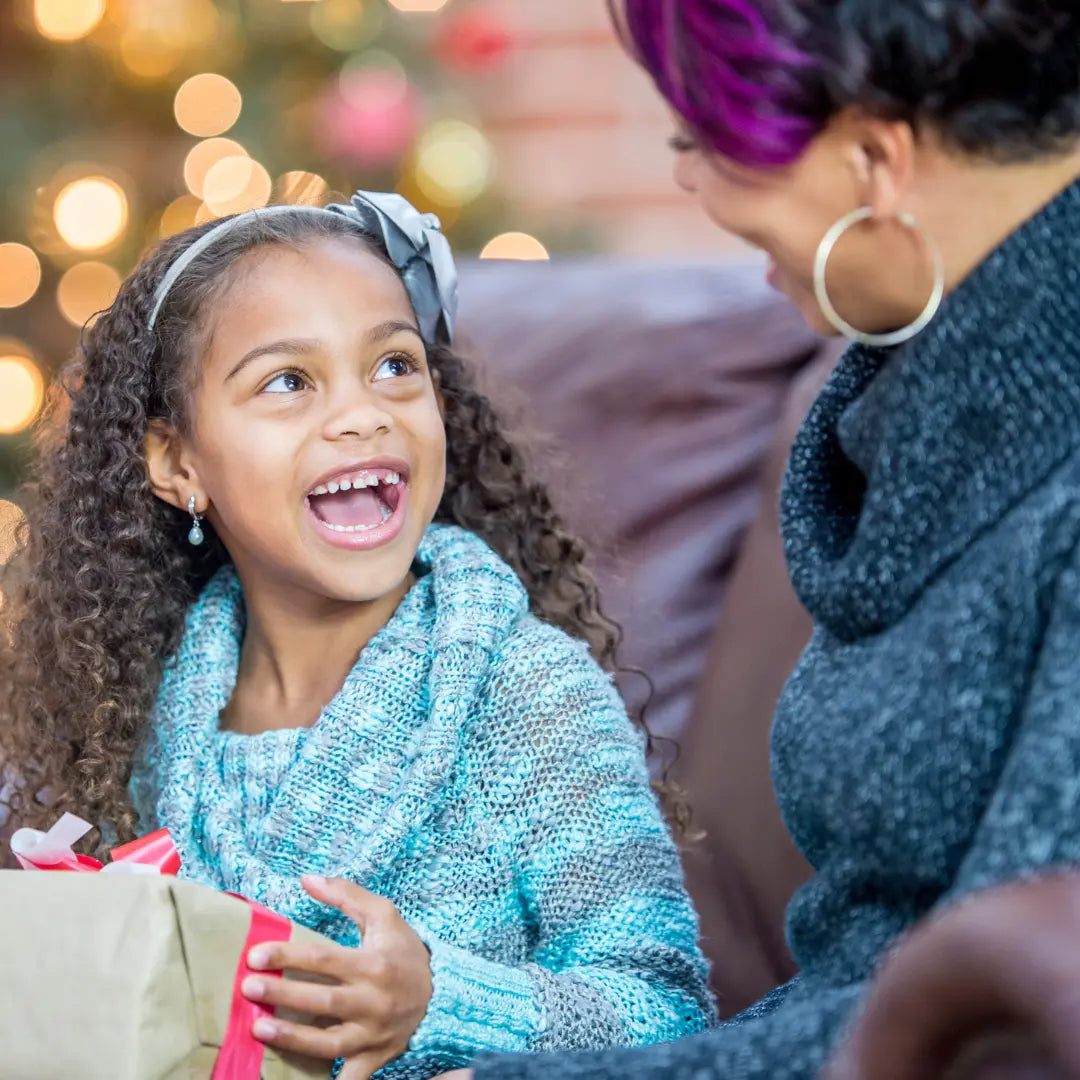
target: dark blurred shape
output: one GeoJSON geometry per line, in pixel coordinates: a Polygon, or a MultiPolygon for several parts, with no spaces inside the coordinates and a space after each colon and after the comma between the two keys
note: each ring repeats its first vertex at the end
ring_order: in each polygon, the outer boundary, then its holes
{"type": "Polygon", "coordinates": [[[1077,1080],[1080,1076],[1080,876],[1061,876],[1011,885],[970,898],[923,923],[885,960],[850,1037],[823,1075],[823,1080],[1077,1080]]]}

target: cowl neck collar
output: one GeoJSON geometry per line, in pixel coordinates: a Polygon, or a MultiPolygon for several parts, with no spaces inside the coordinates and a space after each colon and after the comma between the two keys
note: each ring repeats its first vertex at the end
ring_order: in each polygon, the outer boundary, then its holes
{"type": "Polygon", "coordinates": [[[148,776],[150,789],[136,800],[154,806],[159,824],[169,828],[181,853],[185,876],[242,894],[308,926],[341,939],[355,931],[347,921],[310,899],[299,884],[299,872],[346,877],[374,888],[436,807],[444,803],[469,717],[482,695],[494,660],[514,626],[528,610],[528,596],[514,572],[477,536],[453,526],[432,526],[417,555],[419,578],[384,629],[368,643],[343,685],[312,728],[243,736],[219,730],[219,716],[235,687],[244,629],[243,594],[234,570],[226,567],[212,580],[190,612],[181,646],[162,683],[137,774],[148,776]],[[257,785],[266,807],[262,821],[249,822],[252,794],[243,792],[245,782],[257,785]]]}
{"type": "Polygon", "coordinates": [[[1080,182],[1072,185],[1012,234],[947,298],[935,322],[919,337],[890,351],[855,345],[844,355],[794,442],[782,498],[782,524],[789,569],[797,592],[816,621],[846,641],[882,631],[902,617],[935,575],[1038,485],[1080,445],[1080,182]]]}

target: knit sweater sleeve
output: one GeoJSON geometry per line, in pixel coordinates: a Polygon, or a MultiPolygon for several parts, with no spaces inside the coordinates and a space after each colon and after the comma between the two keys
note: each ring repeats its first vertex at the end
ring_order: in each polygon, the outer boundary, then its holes
{"type": "Polygon", "coordinates": [[[580,645],[554,629],[538,624],[509,643],[496,667],[477,730],[470,785],[485,806],[485,816],[517,871],[520,915],[531,928],[531,955],[520,966],[503,965],[428,936],[435,990],[426,1017],[413,1039],[412,1049],[446,1060],[467,1061],[480,1050],[519,1052],[640,1044],[690,1035],[705,1028],[715,1016],[707,985],[707,966],[697,944],[697,920],[683,884],[678,856],[650,787],[643,746],[611,682],[580,645]]]}

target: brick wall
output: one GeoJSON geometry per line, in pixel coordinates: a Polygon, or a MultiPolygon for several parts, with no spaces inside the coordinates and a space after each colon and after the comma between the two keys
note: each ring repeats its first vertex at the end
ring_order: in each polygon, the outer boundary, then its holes
{"type": "Polygon", "coordinates": [[[479,80],[478,93],[485,126],[498,151],[501,189],[521,213],[523,229],[533,220],[570,232],[584,225],[582,242],[628,256],[743,254],[738,242],[705,223],[693,199],[677,188],[672,179],[673,156],[665,143],[673,129],[665,107],[648,78],[625,55],[609,22],[604,0],[492,0],[492,6],[508,21],[517,42],[515,51],[495,72],[479,80]]]}

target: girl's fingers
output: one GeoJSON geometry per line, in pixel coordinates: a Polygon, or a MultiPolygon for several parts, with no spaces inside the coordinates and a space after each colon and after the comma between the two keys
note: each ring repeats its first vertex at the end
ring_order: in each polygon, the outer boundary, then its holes
{"type": "Polygon", "coordinates": [[[302,886],[315,900],[337,909],[355,922],[363,933],[379,929],[385,924],[393,922],[398,913],[392,902],[367,890],[352,882],[339,878],[329,879],[314,875],[304,875],[301,879],[302,886]]]}
{"type": "Polygon", "coordinates": [[[324,1017],[339,1021],[355,1018],[361,1010],[360,993],[354,988],[346,985],[318,983],[301,979],[249,976],[242,982],[241,991],[248,1000],[276,1008],[282,1008],[316,1017],[324,1017]]]}
{"type": "Polygon", "coordinates": [[[247,958],[248,965],[255,971],[279,971],[290,970],[307,973],[346,982],[357,977],[359,950],[325,942],[290,942],[262,943],[249,951],[247,958]]]}
{"type": "Polygon", "coordinates": [[[366,1047],[368,1039],[362,1028],[355,1024],[341,1024],[326,1028],[322,1028],[288,1021],[275,1017],[265,1017],[257,1019],[253,1026],[253,1034],[260,1041],[283,1051],[328,1060],[360,1054],[366,1047]]]}

